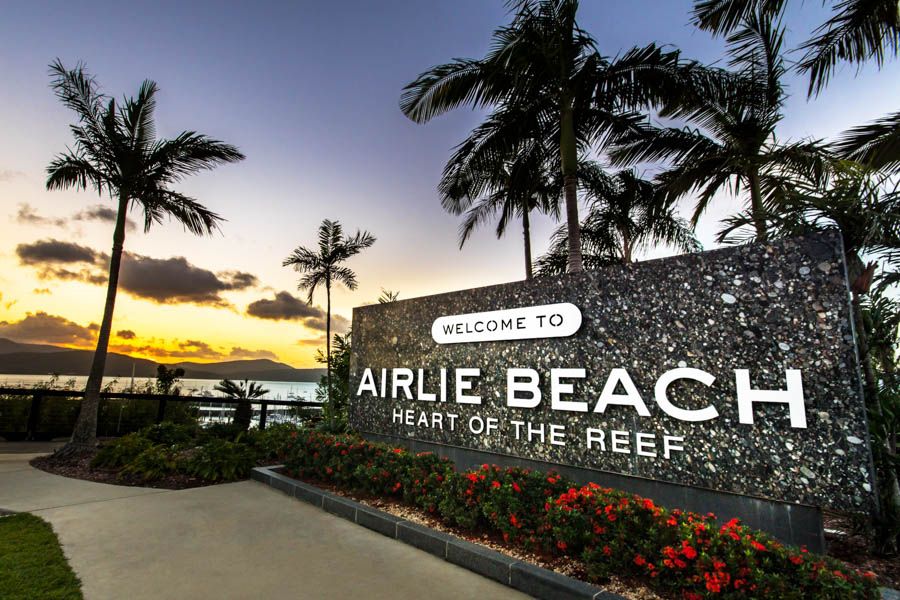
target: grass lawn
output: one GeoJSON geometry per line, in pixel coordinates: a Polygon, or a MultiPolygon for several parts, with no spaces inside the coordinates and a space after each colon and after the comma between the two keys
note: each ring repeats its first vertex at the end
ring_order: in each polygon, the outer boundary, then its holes
{"type": "Polygon", "coordinates": [[[82,600],[81,583],[68,564],[50,524],[33,515],[22,513],[0,518],[0,598],[7,600],[32,599],[51,599],[82,600]]]}

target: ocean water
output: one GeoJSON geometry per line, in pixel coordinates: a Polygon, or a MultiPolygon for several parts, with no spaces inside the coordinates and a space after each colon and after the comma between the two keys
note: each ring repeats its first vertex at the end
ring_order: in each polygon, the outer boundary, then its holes
{"type": "MultiPolygon", "coordinates": [[[[289,382],[255,381],[269,391],[264,398],[280,400],[301,400],[314,401],[317,383],[307,382],[289,382]]],[[[183,395],[218,397],[224,396],[213,388],[220,380],[200,379],[181,379],[178,385],[183,395]]],[[[45,375],[0,374],[0,387],[33,387],[40,384],[46,384],[51,378],[45,375]]],[[[86,384],[87,376],[60,376],[53,387],[83,390],[86,384]]],[[[104,388],[111,383],[113,391],[126,392],[132,390],[132,381],[130,377],[119,378],[105,377],[103,381],[104,388]]],[[[142,391],[148,383],[153,384],[156,380],[152,378],[135,377],[133,383],[133,391],[142,391]]]]}

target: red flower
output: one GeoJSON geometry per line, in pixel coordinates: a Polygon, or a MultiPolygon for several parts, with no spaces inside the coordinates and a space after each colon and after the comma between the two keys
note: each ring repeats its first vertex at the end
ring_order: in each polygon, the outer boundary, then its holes
{"type": "Polygon", "coordinates": [[[639,554],[636,554],[634,558],[634,563],[638,566],[642,566],[646,564],[646,559],[639,554]]]}
{"type": "Polygon", "coordinates": [[[763,552],[767,550],[767,548],[762,544],[754,540],[753,539],[750,543],[753,548],[758,551],[763,552]]]}
{"type": "Polygon", "coordinates": [[[521,492],[521,488],[519,486],[516,482],[513,482],[512,485],[514,491],[518,493],[521,492]]]}
{"type": "Polygon", "coordinates": [[[496,489],[500,488],[501,487],[501,483],[499,481],[495,480],[492,483],[492,487],[496,489]]]}
{"type": "Polygon", "coordinates": [[[613,553],[612,552],[611,548],[607,545],[605,545],[602,550],[602,551],[605,556],[609,556],[613,553]]]}
{"type": "Polygon", "coordinates": [[[694,559],[697,555],[697,551],[693,547],[689,545],[686,540],[681,543],[683,547],[682,552],[685,557],[689,559],[694,559]]]}
{"type": "Polygon", "coordinates": [[[562,551],[566,551],[567,545],[565,541],[559,540],[556,545],[558,549],[562,551]]]}
{"type": "Polygon", "coordinates": [[[791,555],[789,558],[790,562],[794,564],[795,565],[799,565],[803,563],[803,559],[801,556],[797,555],[791,555]]]}

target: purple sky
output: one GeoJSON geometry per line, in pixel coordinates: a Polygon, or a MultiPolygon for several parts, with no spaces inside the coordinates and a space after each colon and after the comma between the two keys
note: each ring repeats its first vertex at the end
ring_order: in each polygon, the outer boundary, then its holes
{"type": "MultiPolygon", "coordinates": [[[[185,257],[194,265],[212,271],[241,270],[259,277],[259,287],[228,295],[231,309],[125,299],[116,323],[171,347],[184,338],[212,340],[220,346],[265,349],[294,364],[309,364],[320,331],[287,321],[274,323],[245,316],[248,303],[295,287],[295,274],[281,267],[281,261],[297,244],[311,244],[322,218],[340,219],[348,228],[367,228],[379,238],[375,246],[350,264],[359,274],[360,290],[336,295],[336,312],[349,318],[353,306],[373,301],[384,286],[407,297],[519,279],[523,274],[520,232],[515,226],[498,242],[489,228],[476,234],[461,252],[456,248],[457,219],[442,212],[434,187],[451,149],[479,120],[480,114],[461,109],[425,125],[413,125],[397,109],[401,87],[426,68],[454,57],[482,56],[494,28],[508,20],[502,1],[459,0],[452,2],[395,1],[326,3],[118,2],[7,2],[0,28],[0,246],[0,321],[16,322],[40,310],[83,325],[100,320],[103,290],[85,283],[40,281],[33,269],[19,266],[15,246],[43,238],[68,239],[104,251],[109,247],[109,227],[92,224],[63,227],[22,223],[16,216],[23,202],[45,218],[63,218],[100,201],[93,193],[43,191],[44,167],[70,140],[67,126],[72,118],[48,90],[47,64],[57,56],[70,66],[83,59],[111,95],[134,94],[143,78],[155,79],[161,87],[157,112],[159,134],[166,137],[191,128],[238,145],[248,160],[191,179],[178,187],[228,218],[221,237],[195,239],[174,226],[131,235],[125,245],[130,251],[155,258],[185,257]]],[[[844,68],[817,100],[806,102],[804,80],[788,78],[792,94],[780,132],[781,138],[825,137],[896,110],[900,96],[900,68],[895,61],[882,70],[844,68]]],[[[690,2],[653,0],[619,2],[583,1],[580,22],[597,39],[601,53],[614,55],[630,47],[655,41],[680,47],[686,57],[722,62],[724,43],[689,25],[690,2]]],[[[794,2],[784,21],[789,25],[787,47],[795,47],[828,13],[819,2],[794,2]]],[[[720,217],[734,212],[735,200],[723,195],[698,228],[701,240],[709,247],[720,217]]],[[[554,223],[538,218],[532,234],[536,255],[544,250],[554,223]]]]}

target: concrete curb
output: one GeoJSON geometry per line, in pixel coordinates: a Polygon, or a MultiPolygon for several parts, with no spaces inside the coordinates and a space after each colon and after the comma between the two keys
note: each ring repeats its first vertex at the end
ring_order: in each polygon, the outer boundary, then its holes
{"type": "Polygon", "coordinates": [[[447,561],[516,589],[533,597],[548,600],[566,599],[605,600],[626,600],[622,596],[601,590],[589,584],[528,563],[522,562],[490,549],[461,539],[455,536],[404,520],[388,513],[330,493],[313,486],[276,473],[277,466],[253,468],[251,478],[341,517],[384,535],[425,551],[447,561]]]}

